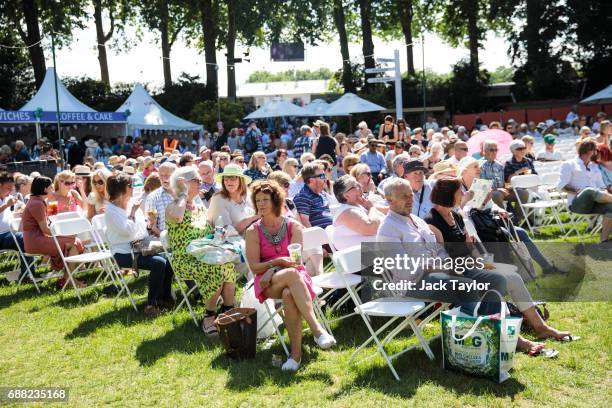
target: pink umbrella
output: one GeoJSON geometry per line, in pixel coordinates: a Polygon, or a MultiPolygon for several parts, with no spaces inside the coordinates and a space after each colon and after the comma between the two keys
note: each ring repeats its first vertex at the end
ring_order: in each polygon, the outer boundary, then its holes
{"type": "Polygon", "coordinates": [[[497,142],[498,148],[497,157],[510,153],[509,146],[513,139],[512,135],[503,130],[495,129],[488,129],[480,132],[471,137],[467,142],[469,151],[469,155],[480,152],[482,142],[489,140],[493,140],[497,142]]]}

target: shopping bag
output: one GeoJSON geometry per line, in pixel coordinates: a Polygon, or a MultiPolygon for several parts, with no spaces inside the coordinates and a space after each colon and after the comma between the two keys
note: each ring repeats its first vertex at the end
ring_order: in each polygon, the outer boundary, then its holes
{"type": "MultiPolygon", "coordinates": [[[[270,311],[275,311],[275,305],[273,299],[267,299],[264,303],[260,303],[258,299],[255,296],[253,284],[253,280],[246,283],[246,285],[243,291],[240,307],[245,308],[251,308],[256,310],[257,314],[257,339],[265,339],[270,337],[274,332],[274,326],[271,318],[269,320],[269,315],[266,309],[266,303],[270,311]]],[[[273,319],[279,327],[282,323],[282,319],[280,315],[276,314],[273,319]]]]}
{"type": "Polygon", "coordinates": [[[219,315],[215,321],[218,330],[219,336],[225,348],[228,357],[236,359],[254,358],[256,351],[256,343],[257,313],[255,309],[249,308],[234,308],[219,315]]]}
{"type": "Polygon", "coordinates": [[[515,350],[520,332],[522,318],[509,316],[507,312],[507,308],[502,296],[496,291],[490,291],[484,294],[483,298],[490,292],[496,293],[502,301],[500,315],[486,316],[477,316],[477,312],[482,301],[477,303],[473,316],[466,315],[457,308],[441,313],[443,368],[465,373],[471,375],[488,378],[500,383],[511,377],[509,373],[513,366],[515,350]]]}

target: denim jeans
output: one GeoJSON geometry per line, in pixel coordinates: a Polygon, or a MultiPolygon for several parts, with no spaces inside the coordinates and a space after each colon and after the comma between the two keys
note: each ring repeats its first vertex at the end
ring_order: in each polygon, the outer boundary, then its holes
{"type": "MultiPolygon", "coordinates": [[[[148,296],[147,305],[156,305],[160,303],[171,299],[171,288],[173,273],[169,261],[161,255],[147,256],[138,256],[138,268],[146,269],[150,271],[148,285],[148,296]]],[[[115,253],[114,257],[120,267],[125,268],[129,268],[133,267],[133,258],[131,254],[127,254],[115,253]]]]}
{"type": "MultiPolygon", "coordinates": [[[[19,250],[15,243],[15,241],[11,235],[10,230],[4,233],[0,233],[0,249],[19,250]]],[[[21,250],[21,251],[25,253],[23,240],[23,236],[21,232],[16,232],[15,236],[21,250]]],[[[25,274],[27,270],[26,266],[20,256],[19,257],[21,273],[21,276],[25,274]]],[[[34,259],[30,257],[25,257],[27,263],[30,264],[34,259]]],[[[33,264],[31,268],[32,273],[35,273],[35,267],[33,264]]]]}

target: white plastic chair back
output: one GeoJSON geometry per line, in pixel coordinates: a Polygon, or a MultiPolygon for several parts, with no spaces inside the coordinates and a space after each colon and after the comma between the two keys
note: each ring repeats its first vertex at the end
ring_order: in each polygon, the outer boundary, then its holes
{"type": "Polygon", "coordinates": [[[332,256],[332,259],[336,267],[336,271],[342,273],[357,273],[362,270],[361,259],[361,246],[359,245],[335,252],[332,256]]]}
{"type": "Polygon", "coordinates": [[[320,227],[312,227],[308,228],[303,228],[303,251],[306,251],[314,249],[319,248],[328,243],[328,237],[325,231],[320,227]]]}
{"type": "Polygon", "coordinates": [[[80,212],[76,211],[72,211],[70,212],[66,212],[60,213],[54,216],[52,222],[54,222],[71,219],[79,218],[83,218],[83,216],[80,212]]]}
{"type": "Polygon", "coordinates": [[[59,220],[55,220],[51,225],[51,231],[54,236],[69,236],[83,234],[87,233],[91,233],[92,227],[88,220],[79,216],[78,218],[59,220]]]}
{"type": "Polygon", "coordinates": [[[541,181],[539,176],[535,174],[525,175],[515,176],[511,179],[511,183],[514,188],[532,188],[537,187],[541,185],[541,181]]]}
{"type": "Polygon", "coordinates": [[[333,240],[334,226],[332,225],[330,225],[325,228],[325,232],[326,232],[329,245],[333,252],[336,252],[337,250],[336,246],[333,244],[333,240]]]}
{"type": "Polygon", "coordinates": [[[540,175],[541,183],[545,185],[552,186],[556,186],[560,178],[560,174],[558,173],[554,173],[550,172],[552,173],[545,173],[540,175]]]}

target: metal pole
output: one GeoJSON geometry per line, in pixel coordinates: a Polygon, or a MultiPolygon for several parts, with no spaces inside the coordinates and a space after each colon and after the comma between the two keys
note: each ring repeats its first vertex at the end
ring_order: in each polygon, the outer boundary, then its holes
{"type": "Polygon", "coordinates": [[[424,46],[424,37],[422,33],[421,37],[422,49],[422,87],[423,109],[423,122],[421,123],[425,124],[426,122],[426,84],[425,67],[424,46]]]}
{"type": "Polygon", "coordinates": [[[64,151],[62,138],[61,133],[61,126],[60,113],[59,100],[57,78],[57,68],[56,61],[55,46],[54,33],[52,30],[51,34],[52,46],[52,51],[54,75],[54,82],[56,105],[56,115],[58,135],[58,141],[60,157],[63,166],[65,169],[66,164],[64,160],[64,151]]]}
{"type": "Polygon", "coordinates": [[[401,80],[401,76],[399,54],[399,50],[394,50],[395,70],[395,91],[396,113],[396,120],[403,117],[402,95],[401,80]]]}

